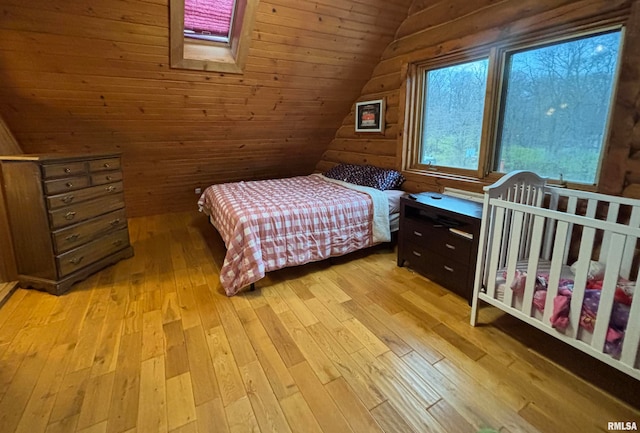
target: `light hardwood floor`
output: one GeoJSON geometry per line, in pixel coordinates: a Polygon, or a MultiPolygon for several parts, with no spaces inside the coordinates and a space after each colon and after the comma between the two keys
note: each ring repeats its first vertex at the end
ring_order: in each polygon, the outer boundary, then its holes
{"type": "Polygon", "coordinates": [[[258,290],[227,299],[219,288],[218,271],[224,252],[222,241],[203,216],[194,212],[133,219],[129,225],[136,256],[102,271],[59,297],[19,288],[0,310],[0,432],[112,432],[278,432],[371,433],[474,432],[485,426],[504,432],[607,432],[607,421],[640,421],[640,383],[488,307],[480,314],[485,326],[469,327],[467,302],[405,268],[397,268],[393,251],[379,248],[338,259],[275,272],[257,284],[258,290]]]}

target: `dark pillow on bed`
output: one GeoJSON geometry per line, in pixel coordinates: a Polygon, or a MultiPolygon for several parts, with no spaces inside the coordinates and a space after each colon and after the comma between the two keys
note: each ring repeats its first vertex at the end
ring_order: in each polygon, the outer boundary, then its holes
{"type": "Polygon", "coordinates": [[[327,177],[363,186],[370,187],[381,190],[387,190],[399,188],[405,179],[398,171],[391,169],[385,169],[369,165],[338,164],[323,174],[327,177]]]}

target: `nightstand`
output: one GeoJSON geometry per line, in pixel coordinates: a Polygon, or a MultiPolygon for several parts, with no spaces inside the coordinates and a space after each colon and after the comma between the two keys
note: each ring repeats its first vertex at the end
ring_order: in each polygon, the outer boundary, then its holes
{"type": "Polygon", "coordinates": [[[435,282],[463,297],[471,304],[482,213],[482,204],[473,201],[430,192],[405,195],[401,198],[400,213],[400,225],[398,243],[398,266],[406,265],[435,282]]]}

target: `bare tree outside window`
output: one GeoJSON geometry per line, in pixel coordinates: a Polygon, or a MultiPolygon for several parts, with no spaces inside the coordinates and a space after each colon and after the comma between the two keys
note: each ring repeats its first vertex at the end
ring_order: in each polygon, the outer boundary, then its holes
{"type": "Polygon", "coordinates": [[[478,157],[480,148],[488,66],[488,58],[475,61],[426,71],[421,154],[420,163],[424,164],[474,170],[478,169],[478,157]]]}
{"type": "Polygon", "coordinates": [[[612,100],[621,36],[620,30],[510,53],[506,57],[504,85],[494,163],[494,170],[502,173],[520,169],[532,170],[542,176],[588,184],[596,182],[612,100]]]}

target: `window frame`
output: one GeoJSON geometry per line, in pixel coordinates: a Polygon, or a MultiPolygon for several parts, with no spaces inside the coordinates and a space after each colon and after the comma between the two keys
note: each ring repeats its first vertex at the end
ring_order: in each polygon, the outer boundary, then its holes
{"type": "Polygon", "coordinates": [[[184,0],[170,0],[170,60],[172,68],[242,74],[248,54],[259,0],[236,0],[230,29],[229,42],[220,42],[184,36],[184,0]]]}
{"type": "MultiPolygon", "coordinates": [[[[625,20],[619,19],[612,22],[591,24],[582,27],[543,32],[532,35],[516,37],[495,44],[476,48],[466,52],[443,56],[426,61],[416,62],[408,65],[406,88],[405,132],[403,141],[402,170],[408,173],[433,177],[472,181],[495,182],[505,174],[494,170],[501,124],[500,120],[503,115],[503,95],[505,91],[506,61],[509,54],[538,47],[543,47],[588,36],[614,31],[620,31],[620,42],[612,92],[611,104],[603,133],[604,140],[595,177],[595,184],[573,183],[562,182],[573,188],[596,191],[600,182],[604,161],[609,145],[610,129],[614,112],[625,40],[625,20]],[[480,148],[478,158],[478,170],[470,170],[434,165],[420,164],[424,99],[426,93],[424,85],[426,73],[430,70],[444,68],[481,59],[489,60],[480,148]]],[[[549,179],[552,183],[560,179],[549,179]]]]}

